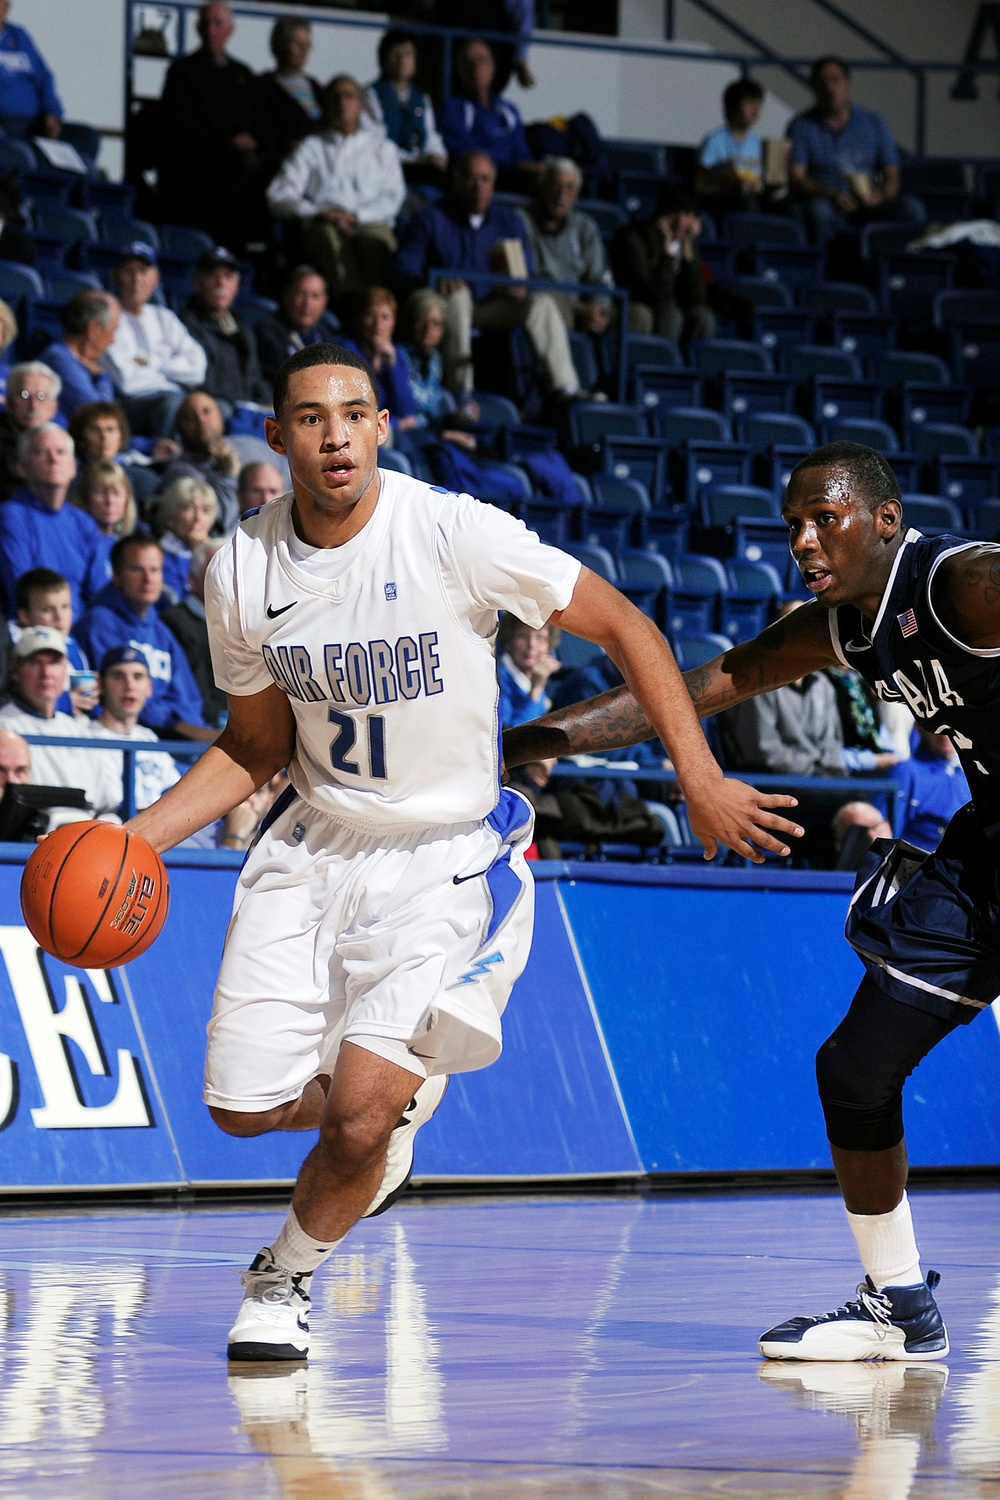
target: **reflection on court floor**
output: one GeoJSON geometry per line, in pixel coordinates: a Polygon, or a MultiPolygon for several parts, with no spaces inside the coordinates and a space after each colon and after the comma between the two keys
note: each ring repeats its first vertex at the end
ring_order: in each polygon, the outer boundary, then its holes
{"type": "Polygon", "coordinates": [[[1000,1192],[914,1193],[921,1239],[942,1277],[940,1296],[954,1347],[946,1365],[804,1365],[759,1361],[754,1336],[781,1316],[831,1307],[851,1294],[858,1275],[840,1203],[824,1195],[410,1200],[356,1232],[315,1285],[314,1356],[308,1365],[226,1367],[224,1337],[239,1297],[238,1271],[281,1222],[279,1212],[210,1209],[6,1214],[0,1250],[0,1497],[22,1500],[328,1500],[497,1500],[520,1493],[549,1500],[615,1500],[652,1495],[749,1497],[753,1500],[985,1500],[1000,1490],[1000,1192]]]}

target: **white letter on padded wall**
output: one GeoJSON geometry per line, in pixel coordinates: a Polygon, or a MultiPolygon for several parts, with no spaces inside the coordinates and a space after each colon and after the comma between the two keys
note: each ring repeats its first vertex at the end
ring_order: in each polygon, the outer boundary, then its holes
{"type": "MultiPolygon", "coordinates": [[[[118,1088],[113,1099],[105,1105],[89,1107],[81,1101],[64,1038],[76,1043],[93,1076],[109,1076],[79,979],[74,975],[65,975],[65,1004],[61,1010],[55,1011],[45,982],[39,948],[29,932],[24,927],[0,926],[0,947],[45,1103],[31,1111],[35,1127],[51,1129],[148,1127],[152,1124],[140,1079],[137,1062],[125,1048],[117,1051],[118,1088]]],[[[86,970],[87,977],[99,1001],[110,1005],[116,1002],[104,970],[86,970]]]]}

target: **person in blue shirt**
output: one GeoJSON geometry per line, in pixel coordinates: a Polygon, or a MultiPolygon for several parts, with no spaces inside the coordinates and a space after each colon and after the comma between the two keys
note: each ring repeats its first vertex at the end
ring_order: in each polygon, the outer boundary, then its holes
{"type": "Polygon", "coordinates": [[[459,158],[453,166],[451,195],[409,219],[400,230],[399,248],[394,259],[394,276],[404,295],[428,283],[430,271],[438,268],[456,273],[437,285],[446,302],[446,327],[442,348],[446,385],[460,399],[473,389],[471,346],[472,329],[507,330],[523,325],[552,394],[568,400],[582,395],[579,379],[572,360],[567,331],[554,296],[515,286],[494,289],[475,275],[500,269],[497,258],[501,240],[520,240],[528,276],[534,274],[534,262],[524,223],[515,209],[493,201],[497,170],[488,154],[475,150],[459,158]]]}
{"type": "Polygon", "coordinates": [[[39,358],[60,377],[59,412],[67,422],[79,406],[93,402],[114,403],[115,392],[111,377],[104,367],[104,357],[114,340],[120,317],[120,308],[116,299],[104,291],[87,289],[76,293],[62,308],[60,316],[64,332],[63,339],[48,345],[39,358]]]}
{"type": "Polygon", "coordinates": [[[85,653],[71,634],[73,624],[72,601],[68,583],[60,574],[49,568],[39,567],[22,574],[15,584],[15,599],[17,610],[17,625],[11,627],[11,633],[19,638],[21,632],[35,626],[45,626],[58,631],[63,638],[69,667],[69,686],[56,703],[57,711],[72,715],[88,715],[97,707],[99,700],[97,677],[85,653]]]}
{"type": "Polygon", "coordinates": [[[542,166],[532,159],[521,116],[515,105],[494,92],[495,64],[492,50],[485,41],[472,37],[458,49],[455,66],[460,89],[445,101],[440,116],[441,133],[451,160],[473,151],[482,151],[492,159],[504,185],[534,185],[542,166]]]}
{"type": "Polygon", "coordinates": [[[926,219],[926,211],[918,199],[900,195],[899,154],[886,120],[878,113],[851,103],[850,68],[840,59],[830,55],[819,59],[812,68],[810,79],[817,102],[814,108],[794,118],[789,127],[790,148],[789,171],[791,190],[798,200],[798,209],[813,241],[822,244],[838,232],[876,220],[896,220],[921,225],[926,219]]]}
{"type": "Polygon", "coordinates": [[[511,727],[537,718],[549,711],[553,703],[546,690],[550,676],[560,670],[560,662],[553,652],[560,632],[548,623],[537,630],[508,613],[501,620],[499,628],[500,655],[497,667],[500,690],[500,718],[502,727],[511,727]]]}
{"type": "Polygon", "coordinates": [[[7,616],[12,619],[16,608],[15,583],[22,574],[36,567],[47,567],[64,576],[70,587],[74,618],[106,581],[105,556],[100,530],[92,518],[67,501],[76,470],[73,443],[67,432],[56,424],[48,423],[24,433],[18,443],[20,470],[25,482],[0,508],[0,576],[7,616]]]}
{"type": "Polygon", "coordinates": [[[376,372],[380,405],[389,411],[394,434],[418,427],[416,402],[410,381],[408,364],[393,341],[397,312],[397,300],[386,287],[373,286],[361,293],[348,324],[351,336],[338,339],[341,346],[361,355],[369,361],[376,372]]]}
{"type": "Polygon", "coordinates": [[[932,852],[936,849],[953,815],[971,800],[971,791],[950,735],[937,733],[918,727],[914,732],[912,757],[897,765],[892,773],[899,786],[899,804],[902,811],[901,839],[932,852]]]}
{"type": "Polygon", "coordinates": [[[52,73],[28,32],[24,28],[8,22],[12,0],[0,0],[0,126],[8,137],[22,140],[36,134],[55,139],[60,136],[63,107],[56,90],[52,73]]]}
{"type": "Polygon", "coordinates": [[[398,148],[408,181],[443,182],[443,174],[447,164],[447,151],[437,127],[432,102],[413,82],[419,64],[415,37],[403,29],[391,28],[383,34],[378,47],[379,77],[370,84],[365,93],[365,108],[375,126],[381,127],[398,148]]]}
{"type": "Polygon", "coordinates": [[[708,207],[723,211],[753,210],[760,206],[762,191],[762,141],[754,128],[762,112],[764,91],[753,79],[742,78],[728,85],[722,96],[725,124],[710,133],[702,143],[699,151],[696,190],[708,207]]]}
{"type": "Polygon", "coordinates": [[[140,716],[140,723],[156,731],[161,737],[213,741],[217,732],[204,724],[201,697],[182,646],[160,619],[155,606],[163,590],[163,553],[158,543],[146,536],[121,537],[111,552],[112,581],[103,588],[78,623],[76,635],[92,661],[101,662],[112,648],[127,646],[143,653],[154,689],[140,716]]]}

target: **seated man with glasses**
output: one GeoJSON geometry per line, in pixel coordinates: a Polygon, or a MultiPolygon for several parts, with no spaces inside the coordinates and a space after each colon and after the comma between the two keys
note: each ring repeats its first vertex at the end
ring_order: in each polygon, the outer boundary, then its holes
{"type": "Polygon", "coordinates": [[[47,365],[38,360],[16,364],[10,370],[6,384],[7,403],[0,413],[0,501],[5,500],[23,485],[24,481],[18,466],[17,445],[22,434],[53,421],[62,422],[58,414],[58,401],[62,384],[59,376],[47,365]]]}

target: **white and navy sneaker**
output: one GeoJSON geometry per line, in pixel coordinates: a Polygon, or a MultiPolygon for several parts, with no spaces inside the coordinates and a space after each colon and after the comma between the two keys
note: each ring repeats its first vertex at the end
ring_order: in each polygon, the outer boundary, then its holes
{"type": "Polygon", "coordinates": [[[419,1087],[390,1136],[384,1176],[376,1197],[363,1217],[374,1217],[388,1210],[402,1194],[410,1180],[413,1169],[414,1139],[417,1130],[431,1118],[442,1101],[450,1080],[446,1074],[427,1078],[419,1087]]]}
{"type": "Polygon", "coordinates": [[[265,1246],[254,1259],[249,1269],[240,1274],[245,1293],[236,1321],[228,1335],[228,1359],[232,1361],[278,1361],[303,1360],[307,1357],[309,1344],[308,1314],[310,1306],[309,1290],[312,1273],[292,1273],[275,1266],[269,1248],[265,1246]]]}
{"type": "Polygon", "coordinates": [[[916,1286],[888,1287],[878,1292],[869,1276],[857,1287],[857,1299],[821,1316],[797,1316],[765,1332],[759,1340],[759,1350],[766,1358],[782,1360],[849,1361],[876,1359],[914,1362],[940,1360],[948,1355],[949,1345],[945,1326],[932,1293],[941,1279],[938,1273],[930,1270],[925,1281],[916,1286]]]}

